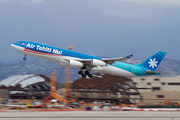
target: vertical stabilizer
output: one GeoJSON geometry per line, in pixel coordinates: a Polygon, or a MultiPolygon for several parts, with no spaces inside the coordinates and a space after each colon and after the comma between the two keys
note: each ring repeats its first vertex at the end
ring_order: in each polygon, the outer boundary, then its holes
{"type": "Polygon", "coordinates": [[[167,52],[160,51],[158,52],[154,55],[149,58],[143,62],[139,64],[138,65],[142,67],[143,67],[144,71],[145,70],[155,71],[156,69],[159,65],[167,53],[167,52]]]}

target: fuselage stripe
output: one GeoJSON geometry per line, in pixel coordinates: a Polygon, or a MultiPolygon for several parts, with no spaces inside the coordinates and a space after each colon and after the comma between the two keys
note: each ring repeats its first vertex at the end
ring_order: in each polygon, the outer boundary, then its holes
{"type": "Polygon", "coordinates": [[[47,53],[37,51],[26,48],[25,47],[24,51],[37,54],[45,55],[58,56],[62,56],[63,58],[63,55],[59,55],[55,54],[47,53]]]}
{"type": "Polygon", "coordinates": [[[161,61],[163,59],[163,55],[161,53],[158,54],[160,59],[161,61]]]}

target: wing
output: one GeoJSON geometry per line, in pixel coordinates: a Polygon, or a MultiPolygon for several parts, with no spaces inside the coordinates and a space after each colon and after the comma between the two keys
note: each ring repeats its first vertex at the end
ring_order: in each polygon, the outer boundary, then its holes
{"type": "Polygon", "coordinates": [[[125,60],[129,59],[134,55],[132,54],[130,55],[125,57],[117,58],[105,58],[101,60],[107,63],[107,64],[111,64],[116,62],[117,61],[125,60]]]}
{"type": "MultiPolygon", "coordinates": [[[[112,64],[116,62],[117,61],[125,60],[129,59],[134,55],[132,54],[125,57],[117,58],[108,58],[98,59],[94,59],[100,61],[101,61],[107,64],[112,64]]],[[[77,61],[79,61],[83,63],[90,64],[91,64],[91,63],[93,59],[77,59],[77,61]]]]}

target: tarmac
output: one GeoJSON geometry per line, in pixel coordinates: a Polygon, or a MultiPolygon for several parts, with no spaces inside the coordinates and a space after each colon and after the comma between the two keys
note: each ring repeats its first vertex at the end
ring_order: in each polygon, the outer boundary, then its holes
{"type": "Polygon", "coordinates": [[[61,111],[45,112],[41,112],[35,111],[37,112],[27,112],[14,111],[10,112],[0,112],[0,120],[61,120],[59,119],[64,120],[180,120],[180,112],[178,111],[174,112],[156,111],[107,111],[109,112],[101,111],[61,111]]]}

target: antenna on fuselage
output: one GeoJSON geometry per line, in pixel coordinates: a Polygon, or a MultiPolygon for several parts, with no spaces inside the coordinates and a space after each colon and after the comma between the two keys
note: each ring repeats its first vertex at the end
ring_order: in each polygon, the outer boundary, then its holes
{"type": "Polygon", "coordinates": [[[69,48],[68,46],[68,50],[72,50],[74,45],[72,43],[69,48]]]}

